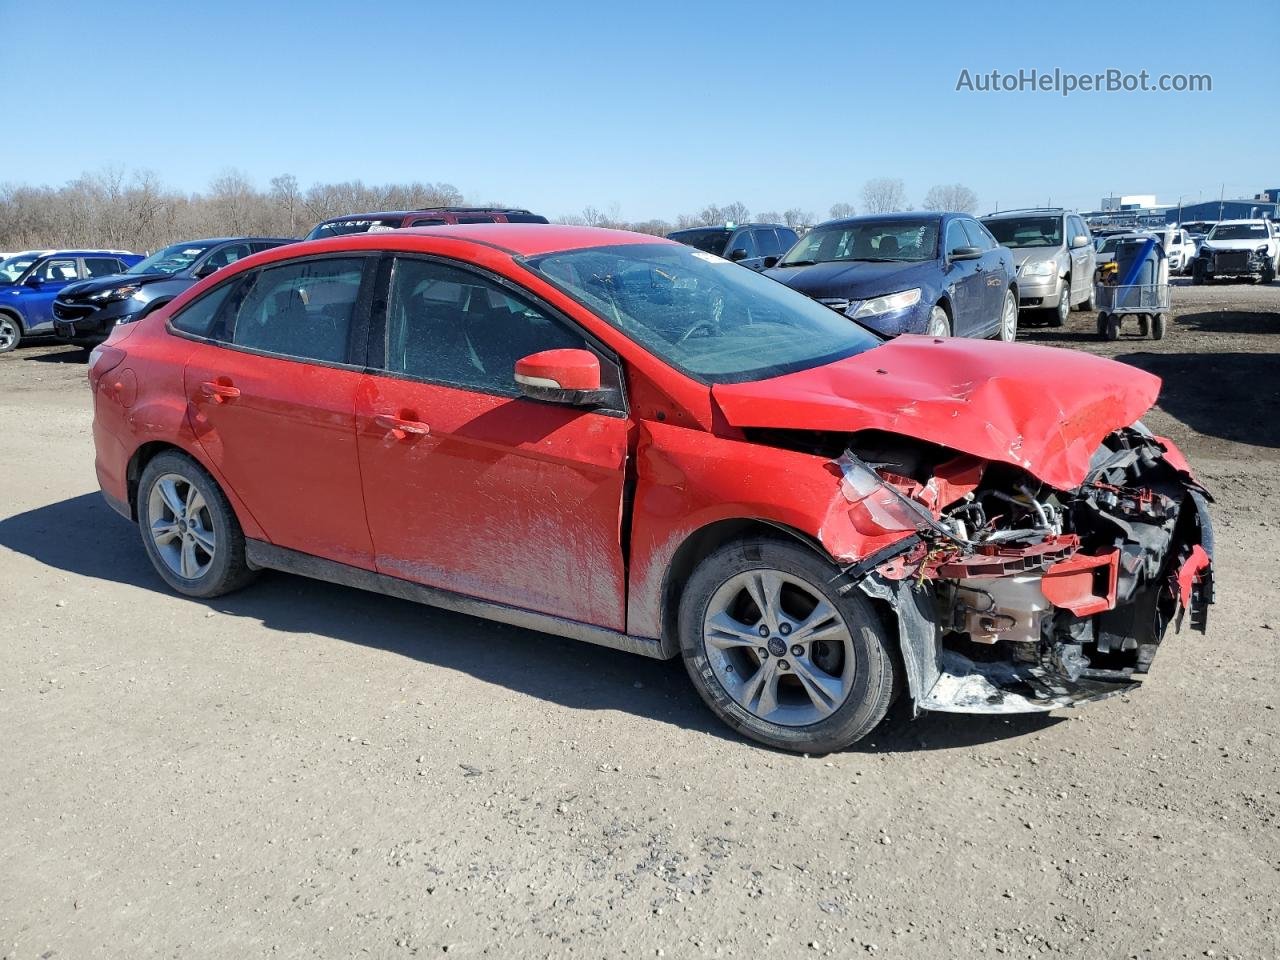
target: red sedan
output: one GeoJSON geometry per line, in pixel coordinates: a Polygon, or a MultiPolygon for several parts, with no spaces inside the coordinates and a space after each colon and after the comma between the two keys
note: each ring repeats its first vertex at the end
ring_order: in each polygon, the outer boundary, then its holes
{"type": "Polygon", "coordinates": [[[906,335],[891,342],[776,282],[695,249],[637,234],[571,227],[495,224],[348,236],[276,248],[225,268],[142,321],[121,327],[90,358],[98,477],[107,500],[137,525],[159,575],[179,593],[208,598],[245,585],[263,567],[304,574],[655,657],[680,656],[709,707],[740,732],[778,748],[817,752],[839,749],[871,731],[900,689],[921,709],[987,713],[1052,709],[1129,688],[1147,672],[1168,625],[1186,612],[1202,630],[1213,587],[1207,496],[1174,446],[1136,422],[1157,398],[1158,379],[1130,367],[1074,351],[906,335]]]}

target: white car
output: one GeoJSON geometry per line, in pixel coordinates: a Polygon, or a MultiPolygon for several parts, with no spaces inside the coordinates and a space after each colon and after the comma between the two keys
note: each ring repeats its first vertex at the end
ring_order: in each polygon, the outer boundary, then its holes
{"type": "Polygon", "coordinates": [[[1268,284],[1275,280],[1280,263],[1280,232],[1273,221],[1260,219],[1228,220],[1216,224],[1201,244],[1192,266],[1193,283],[1200,284],[1216,278],[1256,278],[1268,284]]]}
{"type": "Polygon", "coordinates": [[[1191,265],[1197,253],[1197,245],[1188,231],[1180,227],[1176,227],[1167,232],[1167,238],[1165,243],[1170,273],[1184,273],[1191,271],[1191,265]]]}

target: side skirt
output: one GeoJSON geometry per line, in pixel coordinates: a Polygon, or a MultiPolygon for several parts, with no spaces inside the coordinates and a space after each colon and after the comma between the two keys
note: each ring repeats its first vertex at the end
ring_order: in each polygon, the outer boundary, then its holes
{"type": "Polygon", "coordinates": [[[252,569],[271,569],[382,594],[448,610],[657,659],[666,659],[660,640],[635,636],[563,618],[475,598],[344,564],[252,539],[246,539],[246,561],[252,569]]]}

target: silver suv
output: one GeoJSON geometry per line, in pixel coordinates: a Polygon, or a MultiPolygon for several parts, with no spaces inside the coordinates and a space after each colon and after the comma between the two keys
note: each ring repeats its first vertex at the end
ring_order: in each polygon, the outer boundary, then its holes
{"type": "Polygon", "coordinates": [[[1017,269],[1020,310],[1050,310],[1049,326],[1063,326],[1071,307],[1093,310],[1093,281],[1096,264],[1094,247],[1089,229],[1079,215],[1059,208],[1036,208],[998,212],[982,218],[982,222],[1000,244],[1012,250],[1017,269]]]}

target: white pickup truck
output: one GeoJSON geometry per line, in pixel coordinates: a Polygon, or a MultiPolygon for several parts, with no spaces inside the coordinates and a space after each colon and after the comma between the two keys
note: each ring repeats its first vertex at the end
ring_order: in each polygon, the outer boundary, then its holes
{"type": "Polygon", "coordinates": [[[1280,263],[1280,232],[1273,221],[1257,219],[1253,220],[1228,220],[1218,223],[1204,239],[1192,264],[1193,284],[1202,284],[1216,278],[1254,278],[1268,284],[1275,280],[1280,263]]]}

